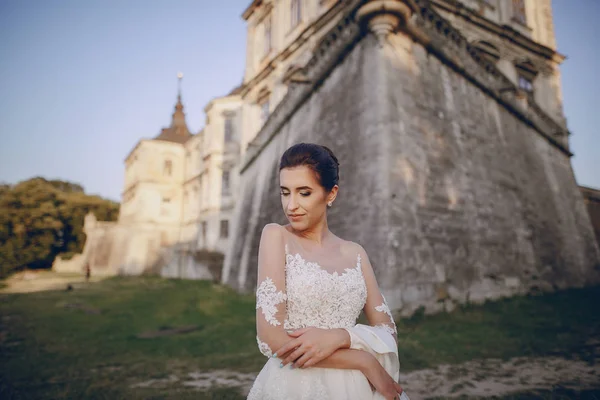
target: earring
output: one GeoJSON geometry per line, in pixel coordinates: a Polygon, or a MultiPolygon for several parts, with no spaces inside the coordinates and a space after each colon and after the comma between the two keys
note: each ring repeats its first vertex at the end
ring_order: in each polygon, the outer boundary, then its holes
{"type": "Polygon", "coordinates": [[[332,207],[332,201],[330,201],[329,203],[328,201],[328,206],[331,207],[332,207]]]}

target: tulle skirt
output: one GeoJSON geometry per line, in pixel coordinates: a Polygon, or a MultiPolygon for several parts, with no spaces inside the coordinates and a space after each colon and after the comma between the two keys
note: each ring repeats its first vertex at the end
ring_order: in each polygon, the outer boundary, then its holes
{"type": "MultiPolygon", "coordinates": [[[[270,358],[257,377],[248,395],[248,400],[378,400],[385,399],[378,393],[373,391],[369,382],[361,371],[355,370],[310,367],[303,369],[292,369],[289,364],[280,369],[281,360],[270,358]]],[[[396,345],[390,334],[383,329],[360,324],[348,329],[351,337],[351,348],[367,351],[373,354],[390,375],[397,381],[399,376],[399,364],[396,345]]]]}

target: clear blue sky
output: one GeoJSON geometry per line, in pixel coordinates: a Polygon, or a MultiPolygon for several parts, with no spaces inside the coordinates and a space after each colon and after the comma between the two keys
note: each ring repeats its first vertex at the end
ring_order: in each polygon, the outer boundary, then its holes
{"type": "MultiPolygon", "coordinates": [[[[169,123],[176,96],[176,73],[184,72],[183,97],[189,127],[196,133],[204,124],[204,106],[213,98],[224,94],[241,82],[245,57],[245,24],[240,15],[251,0],[229,0],[216,2],[204,0],[0,0],[0,182],[14,183],[35,176],[64,179],[82,184],[87,192],[118,200],[122,189],[124,172],[123,160],[139,139],[153,137],[169,123]]],[[[565,110],[572,136],[573,163],[579,184],[600,187],[600,85],[597,73],[600,69],[599,45],[594,42],[600,35],[600,0],[553,0],[558,49],[569,57],[561,67],[565,110]]]]}

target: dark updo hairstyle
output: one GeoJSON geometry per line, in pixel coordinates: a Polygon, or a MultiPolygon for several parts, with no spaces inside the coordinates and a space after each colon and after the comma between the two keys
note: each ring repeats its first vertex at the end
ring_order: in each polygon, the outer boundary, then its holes
{"type": "Polygon", "coordinates": [[[339,163],[336,157],[330,149],[325,146],[312,143],[299,143],[292,146],[285,151],[281,157],[279,169],[280,171],[284,168],[289,168],[303,165],[308,167],[316,173],[321,186],[328,192],[339,182],[339,163]]]}

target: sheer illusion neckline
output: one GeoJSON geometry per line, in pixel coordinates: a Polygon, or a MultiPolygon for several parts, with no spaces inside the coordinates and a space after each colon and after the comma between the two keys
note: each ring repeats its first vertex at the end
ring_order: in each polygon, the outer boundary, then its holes
{"type": "MultiPolygon", "coordinates": [[[[291,242],[293,242],[295,246],[294,247],[298,246],[305,254],[311,253],[320,254],[325,253],[327,252],[322,250],[324,249],[310,251],[306,249],[302,243],[300,238],[296,235],[288,230],[288,229],[284,227],[284,229],[287,233],[291,242]]],[[[339,243],[336,247],[338,248],[340,247],[339,243]]],[[[287,242],[286,245],[287,247],[287,242]]]]}
{"type": "Polygon", "coordinates": [[[361,260],[360,253],[357,253],[356,264],[354,267],[349,267],[340,272],[336,271],[331,272],[323,267],[316,261],[310,261],[303,257],[301,253],[297,251],[292,254],[289,250],[288,244],[286,242],[285,246],[286,260],[286,268],[290,257],[293,261],[298,259],[305,265],[311,266],[316,268],[317,270],[333,277],[342,277],[355,270],[362,272],[361,265],[361,260]]]}

